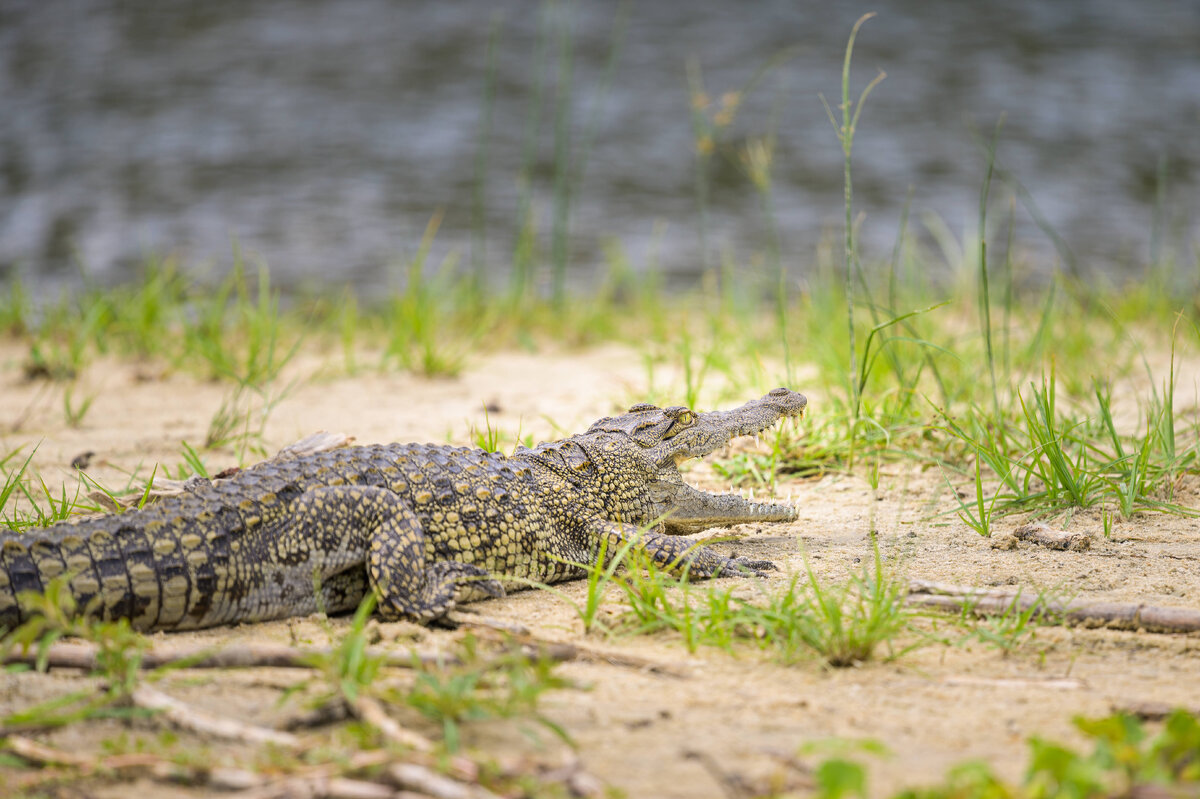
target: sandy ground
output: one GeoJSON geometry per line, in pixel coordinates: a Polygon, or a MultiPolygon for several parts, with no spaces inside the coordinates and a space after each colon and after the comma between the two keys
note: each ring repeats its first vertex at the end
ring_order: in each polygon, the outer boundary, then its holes
{"type": "MultiPolygon", "coordinates": [[[[578,642],[672,666],[677,676],[595,662],[566,662],[560,673],[590,689],[557,691],[544,700],[545,713],[568,730],[588,771],[631,797],[698,797],[726,795],[712,773],[716,769],[765,790],[803,744],[831,739],[878,739],[892,756],[868,758],[873,796],[939,779],[948,767],[969,759],[985,759],[1005,778],[1020,779],[1030,735],[1079,744],[1070,720],[1077,715],[1100,715],[1133,702],[1200,705],[1200,637],[1042,627],[1031,642],[1011,654],[979,644],[927,645],[894,660],[834,671],[809,662],[785,667],[749,650],[736,656],[711,648],[689,653],[675,636],[586,638],[571,605],[549,593],[528,591],[472,606],[489,618],[518,622],[545,639],[578,642]]],[[[1030,546],[998,550],[943,511],[949,495],[940,474],[886,466],[877,490],[853,475],[786,481],[779,486],[800,508],[796,523],[740,527],[736,551],[771,558],[782,570],[765,587],[802,568],[805,553],[820,576],[837,581],[860,571],[871,556],[868,532],[875,528],[890,567],[903,576],[973,585],[1057,589],[1080,597],[1200,608],[1200,533],[1194,520],[1150,514],[1115,524],[1111,539],[1103,538],[1099,514],[1077,513],[1071,529],[1097,535],[1089,552],[1057,552],[1030,546]]],[[[648,395],[642,357],[613,347],[568,354],[500,354],[478,358],[456,379],[428,379],[402,374],[338,377],[314,355],[294,365],[306,379],[276,406],[266,425],[264,440],[270,451],[319,429],[349,433],[362,443],[397,440],[467,442],[470,425],[483,427],[485,403],[492,424],[511,434],[519,429],[538,440],[580,430],[593,420],[648,395]]],[[[107,485],[123,485],[125,472],[181,463],[180,440],[199,443],[229,387],[180,374],[149,374],[147,367],[108,361],[89,368],[75,395],[95,394],[94,404],[78,429],[64,425],[61,385],[24,381],[19,366],[24,350],[0,347],[0,450],[39,443],[34,464],[48,483],[73,479],[70,460],[86,450],[95,453],[90,473],[107,485]]],[[[270,721],[280,717],[279,691],[294,675],[264,670],[180,676],[159,684],[186,701],[249,720],[270,721]]],[[[163,643],[324,640],[316,620],[289,621],[158,636],[163,643]]],[[[63,672],[4,676],[0,712],[6,713],[81,684],[81,677],[63,672]]],[[[156,737],[155,727],[110,721],[82,723],[40,738],[70,751],[93,751],[119,735],[156,737]]],[[[546,734],[535,745],[506,722],[470,728],[468,744],[498,755],[534,751],[551,758],[562,745],[546,734]]],[[[145,782],[136,788],[147,795],[189,794],[186,788],[145,782]]],[[[700,464],[688,479],[707,488],[719,487],[711,468],[700,464]]],[[[128,795],[129,786],[98,781],[86,789],[101,795],[128,795]]],[[[423,647],[445,644],[461,632],[419,632],[423,647]]],[[[233,464],[232,454],[216,451],[205,456],[211,469],[233,464]]],[[[1195,485],[1185,487],[1180,502],[1200,507],[1195,485]]],[[[657,387],[671,385],[669,372],[656,371],[657,387]]],[[[583,596],[582,584],[563,586],[569,597],[583,596]]],[[[809,392],[811,412],[821,413],[821,398],[809,392]]],[[[760,395],[772,386],[756,386],[738,400],[760,395]]],[[[221,757],[230,750],[197,740],[221,757]]],[[[942,625],[949,638],[962,638],[949,622],[942,625]]],[[[19,774],[0,767],[0,780],[19,774]]],[[[1021,520],[1001,520],[1002,532],[1021,520]]]]}

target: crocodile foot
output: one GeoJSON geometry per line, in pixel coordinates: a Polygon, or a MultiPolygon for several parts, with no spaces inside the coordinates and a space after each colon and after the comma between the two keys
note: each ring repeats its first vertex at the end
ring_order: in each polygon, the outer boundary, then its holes
{"type": "Polygon", "coordinates": [[[758,560],[745,557],[730,557],[724,563],[720,565],[715,576],[723,577],[728,576],[757,577],[764,578],[768,576],[768,572],[779,570],[773,562],[766,560],[758,560]]]}
{"type": "Polygon", "coordinates": [[[460,603],[479,599],[504,597],[505,593],[503,586],[484,569],[476,565],[450,561],[439,561],[429,565],[425,571],[425,587],[418,596],[404,595],[385,595],[380,602],[379,613],[387,619],[403,618],[425,623],[441,618],[460,603]]]}

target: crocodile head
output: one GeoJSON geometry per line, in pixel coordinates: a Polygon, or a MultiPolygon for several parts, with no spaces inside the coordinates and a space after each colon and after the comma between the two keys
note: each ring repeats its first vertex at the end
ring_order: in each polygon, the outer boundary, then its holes
{"type": "Polygon", "coordinates": [[[615,505],[622,518],[616,520],[644,524],[659,520],[667,533],[687,533],[714,527],[761,521],[788,521],[796,519],[796,511],[791,506],[751,502],[736,494],[714,494],[698,490],[684,483],[678,467],[683,461],[708,455],[739,437],[756,435],[783,419],[802,416],[808,402],[802,394],[778,387],[765,396],[730,411],[695,412],[683,406],[663,408],[648,404],[633,405],[627,413],[595,422],[584,435],[575,438],[590,462],[604,470],[615,470],[638,479],[610,481],[621,495],[607,502],[610,509],[615,505]]]}

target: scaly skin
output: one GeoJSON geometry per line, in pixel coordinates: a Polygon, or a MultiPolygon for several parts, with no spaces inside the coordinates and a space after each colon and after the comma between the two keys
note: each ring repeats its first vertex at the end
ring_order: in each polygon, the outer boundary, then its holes
{"type": "Polygon", "coordinates": [[[794,520],[796,511],[787,506],[751,503],[735,495],[707,494],[684,484],[677,467],[681,461],[711,453],[736,437],[759,433],[783,418],[803,415],[805,397],[782,388],[729,412],[695,413],[686,408],[636,405],[623,415],[599,420],[585,433],[504,456],[465,448],[416,444],[352,447],[259,464],[229,478],[133,511],[0,537],[0,628],[12,628],[30,616],[32,599],[54,578],[63,578],[80,611],[104,619],[129,618],[136,629],[178,630],[354,609],[368,590],[376,590],[384,618],[437,619],[461,602],[499,594],[528,580],[549,583],[581,576],[605,542],[609,557],[629,541],[661,565],[702,578],[723,574],[761,574],[771,562],[728,558],[668,535],[740,523],[794,520]]]}

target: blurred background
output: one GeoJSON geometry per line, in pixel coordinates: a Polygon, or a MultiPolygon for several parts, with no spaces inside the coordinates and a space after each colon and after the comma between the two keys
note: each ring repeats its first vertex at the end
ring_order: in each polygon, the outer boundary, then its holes
{"type": "Polygon", "coordinates": [[[386,285],[394,265],[412,258],[432,220],[438,224],[429,261],[506,280],[518,264],[544,289],[556,264],[568,285],[586,286],[615,251],[636,270],[659,269],[670,284],[689,284],[719,263],[764,271],[762,254],[777,233],[779,257],[791,280],[802,281],[823,247],[841,246],[842,151],[818,94],[837,111],[844,45],[856,18],[878,11],[859,34],[852,73],[853,96],[882,70],[888,74],[867,101],[854,144],[855,210],[861,213],[864,257],[888,258],[908,202],[908,232],[944,253],[974,234],[988,142],[1001,119],[989,227],[1005,239],[1011,210],[1027,269],[1136,279],[1150,263],[1169,258],[1194,273],[1200,213],[1200,3],[1171,0],[875,0],[871,3],[759,2],[386,2],[382,0],[174,1],[0,0],[0,281],[15,275],[40,292],[86,278],[102,284],[133,278],[147,258],[175,253],[189,269],[223,268],[234,249],[270,266],[274,282],[285,289],[336,281],[370,292],[386,285]]]}

